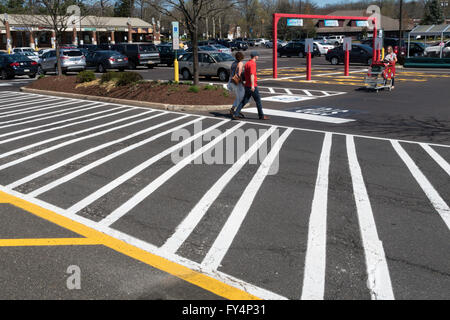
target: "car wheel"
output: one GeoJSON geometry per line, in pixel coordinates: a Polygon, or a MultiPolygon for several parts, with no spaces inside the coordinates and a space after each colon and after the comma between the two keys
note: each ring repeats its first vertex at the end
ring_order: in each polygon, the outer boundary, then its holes
{"type": "Polygon", "coordinates": [[[334,44],[336,47],[340,45],[340,43],[336,41],[334,44]]]}
{"type": "Polygon", "coordinates": [[[124,68],[118,68],[119,71],[122,72],[126,69],[124,68]]]}
{"type": "Polygon", "coordinates": [[[153,69],[154,67],[154,65],[152,64],[147,64],[147,68],[149,69],[153,69]]]}
{"type": "Polygon", "coordinates": [[[54,71],[55,75],[59,75],[57,66],[56,65],[54,71]]]}
{"type": "Polygon", "coordinates": [[[299,52],[298,56],[301,58],[304,58],[305,56],[304,52],[300,51],[302,52],[299,52]]]}
{"type": "Polygon", "coordinates": [[[104,68],[103,64],[99,64],[98,67],[98,71],[101,73],[105,73],[106,71],[105,66],[104,68]]]}
{"type": "Polygon", "coordinates": [[[136,68],[136,65],[133,61],[129,61],[129,68],[133,70],[137,69],[136,68]]]}
{"type": "Polygon", "coordinates": [[[332,65],[338,65],[339,61],[340,60],[336,57],[332,57],[330,61],[332,65]]]}
{"type": "Polygon", "coordinates": [[[36,72],[40,75],[45,75],[46,72],[43,70],[41,66],[38,66],[38,71],[36,72]]]}
{"type": "Polygon", "coordinates": [[[36,77],[36,74],[30,74],[29,77],[30,78],[32,79],[36,77]]]}
{"type": "Polygon", "coordinates": [[[227,71],[223,69],[220,69],[218,73],[218,76],[220,81],[224,82],[228,81],[229,75],[227,71]]]}
{"type": "Polygon", "coordinates": [[[372,59],[371,58],[367,60],[367,65],[370,66],[372,65],[372,59]]]}
{"type": "Polygon", "coordinates": [[[0,74],[0,76],[2,80],[6,80],[8,79],[8,75],[6,71],[7,70],[2,70],[0,74]]]}
{"type": "Polygon", "coordinates": [[[183,68],[182,73],[183,80],[189,80],[191,78],[191,74],[189,70],[188,69],[184,69],[183,68]]]}

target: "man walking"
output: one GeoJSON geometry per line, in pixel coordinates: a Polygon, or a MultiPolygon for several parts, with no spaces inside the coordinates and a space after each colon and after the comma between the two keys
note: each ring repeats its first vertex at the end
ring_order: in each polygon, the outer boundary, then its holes
{"type": "Polygon", "coordinates": [[[245,94],[243,99],[235,110],[232,116],[232,119],[235,120],[239,119],[239,115],[241,110],[249,101],[252,96],[257,106],[258,111],[259,119],[268,121],[269,117],[265,116],[262,109],[262,104],[257,85],[256,62],[259,57],[259,53],[256,51],[251,52],[251,53],[251,58],[245,65],[245,70],[244,74],[245,78],[245,94]]]}

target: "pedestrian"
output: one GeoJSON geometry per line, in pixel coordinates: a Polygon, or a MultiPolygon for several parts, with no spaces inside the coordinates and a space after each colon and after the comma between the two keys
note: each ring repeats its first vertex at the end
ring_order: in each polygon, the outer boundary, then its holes
{"type": "Polygon", "coordinates": [[[245,91],[243,81],[244,61],[243,63],[244,58],[244,54],[240,51],[235,54],[236,61],[231,65],[230,72],[230,76],[228,84],[228,89],[235,93],[236,98],[230,111],[230,114],[233,115],[235,110],[243,99],[245,94],[245,91]]]}
{"type": "Polygon", "coordinates": [[[269,117],[265,116],[263,112],[261,100],[258,89],[257,84],[257,68],[256,63],[259,57],[259,53],[256,51],[251,51],[251,58],[245,65],[244,77],[245,79],[244,88],[245,86],[245,94],[243,99],[232,115],[232,120],[238,120],[241,109],[249,102],[250,98],[253,98],[257,106],[259,119],[268,121],[269,117]]]}
{"type": "MultiPolygon", "coordinates": [[[[389,63],[393,65],[395,68],[395,65],[397,62],[398,61],[396,53],[393,50],[392,46],[388,46],[387,50],[388,52],[389,53],[385,56],[384,61],[389,63]]],[[[395,77],[392,77],[392,89],[394,89],[395,77]]]]}

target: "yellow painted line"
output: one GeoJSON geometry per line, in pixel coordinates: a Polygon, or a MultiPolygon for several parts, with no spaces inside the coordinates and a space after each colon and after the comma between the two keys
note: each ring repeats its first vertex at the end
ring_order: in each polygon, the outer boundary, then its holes
{"type": "Polygon", "coordinates": [[[91,239],[87,238],[51,238],[45,239],[0,239],[0,247],[5,247],[28,246],[61,246],[82,245],[101,245],[102,243],[96,240],[91,239]]]}
{"type": "Polygon", "coordinates": [[[261,299],[244,291],[224,283],[218,280],[161,257],[153,254],[110,236],[93,229],[54,212],[19,198],[0,191],[0,199],[44,219],[76,233],[99,243],[114,250],[132,258],[147,264],[155,268],[170,274],[224,298],[232,300],[259,300],[261,299]]]}

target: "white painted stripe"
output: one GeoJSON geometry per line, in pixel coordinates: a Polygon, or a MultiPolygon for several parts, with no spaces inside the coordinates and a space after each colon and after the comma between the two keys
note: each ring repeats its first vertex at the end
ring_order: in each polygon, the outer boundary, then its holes
{"type": "Polygon", "coordinates": [[[143,201],[162,185],[168,181],[168,180],[198,157],[218,143],[220,142],[237,129],[243,125],[243,123],[239,123],[218,136],[213,140],[190,155],[186,157],[161,175],[137,193],[111,213],[105,218],[98,223],[102,225],[110,226],[143,201]]]}
{"type": "MultiPolygon", "coordinates": [[[[86,120],[78,121],[60,126],[29,133],[18,136],[0,141],[0,144],[4,144],[9,142],[18,140],[32,136],[61,129],[79,124],[85,123],[112,116],[116,114],[117,113],[109,113],[118,109],[124,109],[120,107],[119,107],[108,110],[104,110],[90,114],[81,116],[76,118],[83,118],[90,117],[96,115],[108,113],[106,115],[99,117],[90,118],[86,120]]],[[[129,111],[127,108],[125,111],[129,111]]],[[[4,135],[9,135],[9,133],[8,133],[4,135]]]]}
{"type": "Polygon", "coordinates": [[[52,109],[53,109],[62,105],[66,105],[70,103],[65,101],[63,102],[59,102],[42,106],[35,106],[23,109],[21,109],[21,112],[17,112],[17,110],[13,111],[11,111],[0,114],[0,118],[5,118],[19,115],[29,113],[38,112],[43,110],[52,109]]]}
{"type": "MultiPolygon", "coordinates": [[[[42,98],[36,101],[36,98],[32,98],[35,100],[31,101],[22,102],[24,101],[22,101],[10,104],[8,102],[7,107],[1,107],[0,109],[1,111],[9,109],[18,108],[20,108],[27,105],[34,104],[38,104],[49,101],[53,101],[56,100],[52,97],[50,98],[42,98]]],[[[60,98],[59,100],[61,100],[60,98]]]]}
{"type": "Polygon", "coordinates": [[[7,193],[51,211],[96,230],[106,234],[119,240],[123,241],[148,252],[179,264],[191,269],[202,273],[227,284],[231,286],[245,291],[262,299],[269,300],[287,300],[287,298],[267,290],[245,282],[222,272],[207,272],[201,269],[201,266],[197,263],[182,257],[159,250],[158,248],[151,244],[111,228],[98,225],[97,223],[89,219],[68,212],[60,208],[45,202],[6,188],[0,185],[0,190],[7,193]]]}
{"type": "Polygon", "coordinates": [[[268,88],[269,92],[271,93],[275,93],[275,90],[272,88],[268,88]]]}
{"type": "Polygon", "coordinates": [[[301,90],[308,96],[314,96],[310,91],[306,90],[301,90]]]}
{"type": "MultiPolygon", "coordinates": [[[[28,101],[29,99],[41,99],[45,97],[35,97],[29,96],[23,97],[19,97],[15,95],[10,97],[9,98],[0,100],[0,106],[2,106],[6,104],[9,104],[9,102],[21,100],[18,103],[22,102],[24,100],[28,101]]],[[[36,100],[32,100],[34,101],[36,100]]]]}
{"type": "Polygon", "coordinates": [[[391,143],[398,154],[403,161],[406,165],[413,176],[428,198],[435,209],[439,214],[443,220],[446,225],[449,230],[450,228],[450,209],[449,207],[436,190],[426,177],[411,158],[405,150],[401,146],[399,142],[395,141],[391,141],[391,143]]]}
{"type": "MultiPolygon", "coordinates": [[[[0,166],[0,170],[7,168],[41,155],[68,145],[84,140],[107,133],[113,131],[130,126],[135,124],[135,122],[131,122],[120,126],[101,131],[82,137],[66,141],[62,143],[39,151],[26,156],[4,164],[0,166]]],[[[0,154],[0,158],[2,158],[30,149],[34,147],[67,137],[71,136],[75,136],[79,134],[97,129],[103,127],[112,125],[121,122],[144,115],[145,113],[140,114],[124,118],[110,122],[94,127],[81,130],[81,131],[69,133],[65,135],[56,137],[42,141],[19,148],[2,154],[0,154]]],[[[140,119],[139,122],[144,119],[140,119]]],[[[118,113],[125,112],[122,111],[118,113]]]]}
{"type": "MultiPolygon", "coordinates": [[[[131,170],[125,173],[116,179],[112,181],[77,203],[73,205],[67,209],[68,212],[75,213],[79,211],[95,201],[115,188],[131,178],[137,174],[161,159],[169,155],[173,152],[179,149],[195,140],[199,137],[230,121],[222,121],[208,128],[197,133],[191,137],[171,147],[147,160],[131,170]]],[[[201,121],[204,118],[200,118],[201,121]]]]}
{"type": "Polygon", "coordinates": [[[212,246],[201,263],[202,267],[207,270],[217,270],[220,266],[221,262],[228,251],[258,192],[263,182],[270,171],[271,166],[278,155],[284,142],[293,130],[288,128],[275,143],[269,153],[265,158],[252,179],[242,194],[226,222],[212,246]]]}
{"type": "Polygon", "coordinates": [[[307,248],[305,260],[305,265],[302,294],[302,300],[323,300],[324,296],[325,286],[326,256],[327,215],[328,193],[328,186],[330,157],[332,142],[332,134],[328,133],[325,135],[321,154],[318,169],[312,206],[309,224],[307,248]]]}
{"type": "Polygon", "coordinates": [[[450,164],[433,149],[428,145],[424,143],[421,143],[422,148],[428,153],[443,170],[449,175],[450,175],[450,164]]]}
{"type": "MultiPolygon", "coordinates": [[[[278,78],[274,79],[271,78],[263,80],[283,80],[301,78],[306,78],[306,73],[305,75],[299,76],[295,76],[278,78]]],[[[317,77],[331,75],[343,75],[343,72],[334,72],[334,73],[316,74],[317,77]]],[[[351,71],[348,73],[363,73],[368,71],[368,69],[363,69],[359,70],[351,71]]]]}
{"type": "MultiPolygon", "coordinates": [[[[77,117],[62,120],[54,122],[52,122],[37,126],[33,127],[29,127],[27,128],[14,131],[10,131],[6,133],[2,134],[0,134],[0,137],[4,137],[24,132],[33,130],[50,126],[75,120],[84,118],[111,111],[116,110],[114,109],[109,109],[111,110],[106,110],[94,113],[82,115],[77,117]]],[[[100,104],[102,105],[97,105],[93,106],[83,109],[83,111],[98,108],[102,106],[104,106],[104,104],[100,104]]],[[[61,126],[63,127],[56,127],[48,130],[39,131],[38,133],[47,132],[65,127],[66,126],[61,126]]],[[[70,124],[73,125],[77,124],[77,122],[70,124]]],[[[12,124],[14,125],[8,125],[10,126],[14,126],[18,124],[12,124]]],[[[96,103],[91,103],[91,105],[92,105],[96,103]]],[[[9,127],[7,126],[2,126],[5,127],[9,127]]],[[[33,134],[37,134],[37,133],[33,133],[33,134]]],[[[2,141],[0,141],[1,145],[2,141]]],[[[23,123],[20,124],[23,125],[23,123]]]]}
{"type": "Polygon", "coordinates": [[[368,276],[368,286],[372,300],[393,300],[394,296],[388,267],[382,243],[378,236],[375,222],[370,201],[364,181],[358,160],[353,136],[347,134],[346,141],[348,158],[358,218],[364,251],[368,276]]]}
{"type": "Polygon", "coordinates": [[[292,95],[293,95],[292,91],[288,89],[284,89],[287,94],[292,95]]]}
{"type": "MultiPolygon", "coordinates": [[[[323,122],[329,123],[340,124],[356,121],[352,119],[339,118],[333,117],[316,115],[301,113],[285,111],[272,109],[264,109],[264,114],[267,115],[285,117],[298,119],[305,120],[323,122]]],[[[244,112],[254,113],[258,113],[257,108],[249,108],[244,110],[244,112]]]]}
{"type": "Polygon", "coordinates": [[[14,126],[23,125],[29,123],[36,122],[59,117],[64,116],[70,114],[81,112],[94,108],[99,108],[104,106],[106,104],[98,103],[89,103],[87,104],[70,108],[65,108],[62,110],[55,111],[44,114],[37,115],[19,119],[0,122],[0,124],[8,123],[10,124],[0,125],[0,129],[14,126]],[[52,114],[54,115],[40,118],[37,117],[44,115],[49,115],[52,114]],[[92,105],[96,105],[93,107],[85,108],[92,105]],[[68,112],[62,112],[66,110],[68,112]],[[31,118],[33,120],[27,120],[31,118]]]}
{"type": "Polygon", "coordinates": [[[331,96],[329,95],[331,94],[326,91],[321,91],[319,92],[323,93],[324,96],[331,96]]]}
{"type": "MultiPolygon", "coordinates": [[[[35,190],[28,194],[35,197],[69,181],[91,170],[96,167],[113,159],[119,156],[135,149],[159,138],[196,122],[200,121],[200,117],[196,119],[188,122],[152,136],[146,139],[115,152],[105,157],[99,159],[79,169],[35,190]]],[[[163,126],[183,119],[190,115],[185,115],[159,124],[132,134],[126,137],[95,147],[73,157],[66,159],[55,165],[45,169],[43,171],[32,174],[31,179],[44,174],[84,156],[91,153],[128,139],[132,138],[139,135],[156,129],[163,126]]],[[[11,188],[20,184],[25,180],[29,180],[28,176],[20,181],[9,186],[11,188]]],[[[147,120],[149,120],[155,117],[154,115],[147,120]]]]}
{"type": "Polygon", "coordinates": [[[224,173],[220,179],[215,182],[215,183],[177,227],[175,231],[172,235],[161,248],[162,250],[175,253],[190,235],[217,198],[232,179],[258,150],[263,143],[269,138],[277,127],[270,127],[239,159],[235,164],[224,173]]]}

